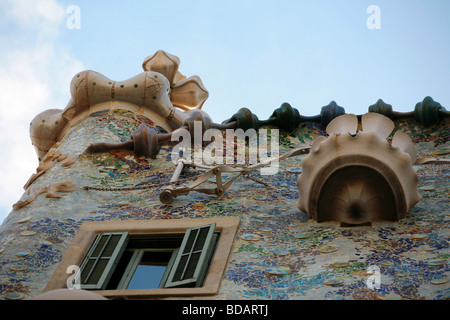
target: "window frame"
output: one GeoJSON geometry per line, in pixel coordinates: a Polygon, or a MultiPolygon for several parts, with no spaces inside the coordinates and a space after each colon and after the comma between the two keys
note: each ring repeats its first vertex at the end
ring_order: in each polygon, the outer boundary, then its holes
{"type": "Polygon", "coordinates": [[[165,220],[143,220],[109,221],[91,221],[83,223],[64,254],[62,259],[44,290],[44,292],[57,289],[66,288],[66,283],[70,274],[67,273],[68,267],[73,265],[80,266],[98,234],[108,232],[127,232],[131,235],[165,235],[185,233],[189,229],[215,223],[215,232],[220,234],[202,287],[186,288],[129,289],[101,290],[93,290],[91,291],[108,298],[121,298],[142,299],[184,296],[205,296],[217,294],[233,245],[240,222],[240,217],[225,217],[223,218],[200,218],[192,219],[188,218],[165,220]]]}

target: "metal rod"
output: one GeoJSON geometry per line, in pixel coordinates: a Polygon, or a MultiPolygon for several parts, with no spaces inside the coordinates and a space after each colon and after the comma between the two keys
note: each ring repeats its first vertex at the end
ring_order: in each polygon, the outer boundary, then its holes
{"type": "Polygon", "coordinates": [[[179,179],[179,177],[184,167],[184,162],[181,160],[179,160],[177,166],[171,179],[170,182],[173,182],[179,179]]]}
{"type": "MultiPolygon", "coordinates": [[[[169,204],[172,203],[174,195],[172,192],[172,188],[168,186],[160,195],[160,201],[165,204],[169,204]]],[[[184,167],[184,163],[183,159],[179,159],[175,170],[170,181],[170,182],[174,182],[178,180],[181,173],[184,167]]]]}

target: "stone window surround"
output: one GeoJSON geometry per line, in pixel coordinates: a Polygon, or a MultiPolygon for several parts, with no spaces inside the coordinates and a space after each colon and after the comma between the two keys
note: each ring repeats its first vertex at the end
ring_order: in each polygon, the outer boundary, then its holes
{"type": "Polygon", "coordinates": [[[153,298],[192,296],[208,296],[217,294],[219,289],[221,280],[230,254],[240,221],[238,217],[225,217],[223,218],[188,218],[164,220],[141,220],[119,221],[91,221],[83,223],[69,246],[66,250],[61,261],[46,286],[43,292],[65,288],[68,277],[67,268],[72,265],[80,266],[96,236],[103,232],[128,232],[132,235],[147,234],[176,234],[185,233],[187,229],[212,223],[216,223],[215,232],[219,232],[220,236],[204,282],[203,286],[198,288],[169,288],[147,289],[115,290],[93,290],[91,291],[108,298],[152,299],[153,298]]]}

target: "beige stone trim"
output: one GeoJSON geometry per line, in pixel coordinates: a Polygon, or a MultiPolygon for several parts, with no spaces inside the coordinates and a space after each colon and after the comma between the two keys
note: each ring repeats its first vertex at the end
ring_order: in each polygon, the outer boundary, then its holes
{"type": "Polygon", "coordinates": [[[121,232],[128,231],[131,235],[146,234],[157,234],[184,233],[187,229],[212,223],[216,223],[216,232],[220,232],[220,237],[203,286],[198,288],[180,288],[125,290],[112,290],[92,291],[109,298],[152,299],[165,297],[214,295],[218,292],[220,284],[231,250],[240,221],[238,217],[229,217],[225,218],[209,218],[162,220],[105,221],[96,221],[83,223],[74,238],[70,246],[66,251],[62,259],[43,292],[57,289],[66,288],[66,282],[69,276],[66,272],[67,268],[71,265],[76,265],[80,266],[84,258],[96,236],[103,232],[121,232]]]}

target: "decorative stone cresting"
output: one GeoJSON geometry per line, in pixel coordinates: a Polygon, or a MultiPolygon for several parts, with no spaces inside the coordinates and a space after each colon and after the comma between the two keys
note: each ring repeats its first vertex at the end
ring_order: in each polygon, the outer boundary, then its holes
{"type": "MultiPolygon", "coordinates": [[[[327,127],[332,120],[340,116],[345,114],[345,109],[337,104],[334,100],[327,105],[322,107],[320,114],[313,116],[307,116],[301,115],[299,111],[288,103],[284,103],[272,113],[268,120],[259,120],[256,114],[254,114],[247,108],[241,108],[229,119],[222,122],[222,126],[214,125],[219,128],[240,128],[245,130],[252,128],[256,130],[260,127],[270,125],[287,132],[291,132],[297,128],[300,123],[311,122],[321,123],[322,127],[327,127]]],[[[381,98],[367,109],[369,113],[379,113],[393,120],[410,118],[414,118],[417,122],[426,127],[428,127],[438,122],[439,120],[450,116],[450,112],[445,109],[441,104],[433,100],[431,97],[427,96],[420,102],[416,104],[414,111],[408,112],[397,112],[392,110],[392,105],[385,103],[381,98]]]]}
{"type": "Polygon", "coordinates": [[[343,115],[331,121],[326,129],[328,137],[322,136],[313,141],[309,155],[302,160],[302,173],[298,179],[299,199],[297,203],[298,208],[307,213],[310,217],[318,222],[332,220],[351,225],[364,224],[379,220],[390,220],[395,221],[404,218],[409,209],[413,207],[420,199],[417,174],[413,166],[416,160],[415,147],[408,135],[402,131],[396,132],[390,145],[387,139],[394,128],[394,123],[386,117],[377,113],[366,113],[361,118],[362,131],[358,131],[358,119],[356,115],[350,114],[343,115]]]}

